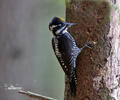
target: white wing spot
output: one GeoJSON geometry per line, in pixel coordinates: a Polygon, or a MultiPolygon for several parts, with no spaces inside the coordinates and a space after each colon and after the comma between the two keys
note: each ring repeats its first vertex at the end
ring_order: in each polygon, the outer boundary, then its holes
{"type": "Polygon", "coordinates": [[[67,68],[67,66],[63,66],[66,68],[67,68]]]}
{"type": "Polygon", "coordinates": [[[66,64],[62,63],[63,66],[66,64]]]}

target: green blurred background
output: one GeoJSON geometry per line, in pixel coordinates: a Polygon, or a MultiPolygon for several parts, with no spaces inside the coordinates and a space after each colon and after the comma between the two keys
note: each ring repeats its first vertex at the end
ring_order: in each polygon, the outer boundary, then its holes
{"type": "Polygon", "coordinates": [[[35,100],[23,95],[21,95],[16,91],[8,89],[8,87],[13,86],[22,87],[26,90],[27,90],[47,96],[55,98],[58,100],[63,100],[64,96],[64,74],[57,60],[53,51],[51,41],[52,37],[52,33],[49,31],[48,26],[49,23],[54,16],[59,16],[64,18],[65,16],[65,1],[63,0],[0,0],[0,100],[35,100]]]}
{"type": "Polygon", "coordinates": [[[37,21],[38,25],[37,30],[39,31],[37,35],[36,44],[36,63],[35,67],[36,66],[34,70],[36,74],[36,79],[38,82],[36,84],[36,88],[38,88],[40,89],[39,92],[45,95],[47,95],[56,98],[60,100],[63,100],[64,90],[64,74],[61,68],[61,67],[58,62],[53,51],[51,43],[52,35],[50,31],[48,29],[48,25],[51,19],[55,16],[59,16],[64,18],[65,16],[65,7],[64,0],[41,0],[40,8],[41,12],[40,15],[40,19],[38,23],[37,21]]]}

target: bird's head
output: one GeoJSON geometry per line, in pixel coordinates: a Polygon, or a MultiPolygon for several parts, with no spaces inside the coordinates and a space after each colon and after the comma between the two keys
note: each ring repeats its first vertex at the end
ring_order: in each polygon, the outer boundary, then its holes
{"type": "Polygon", "coordinates": [[[62,33],[65,29],[66,31],[68,27],[72,27],[70,26],[77,24],[75,23],[69,23],[65,22],[65,20],[63,18],[59,17],[54,17],[50,23],[49,24],[49,30],[52,31],[53,35],[55,35],[55,36],[59,34],[63,34],[62,33]]]}

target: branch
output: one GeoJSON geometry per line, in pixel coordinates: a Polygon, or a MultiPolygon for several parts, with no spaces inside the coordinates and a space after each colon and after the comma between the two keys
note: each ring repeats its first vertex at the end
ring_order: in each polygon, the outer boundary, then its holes
{"type": "Polygon", "coordinates": [[[32,98],[35,98],[39,100],[56,100],[56,99],[49,97],[45,96],[35,93],[28,91],[23,90],[19,90],[19,92],[17,93],[23,94],[32,98]]]}
{"type": "Polygon", "coordinates": [[[4,86],[4,88],[6,88],[8,90],[17,90],[19,92],[17,93],[23,94],[32,98],[34,98],[40,100],[57,100],[55,99],[50,97],[44,96],[40,94],[35,93],[28,91],[26,91],[22,88],[24,87],[17,87],[11,84],[9,87],[6,83],[4,86]]]}

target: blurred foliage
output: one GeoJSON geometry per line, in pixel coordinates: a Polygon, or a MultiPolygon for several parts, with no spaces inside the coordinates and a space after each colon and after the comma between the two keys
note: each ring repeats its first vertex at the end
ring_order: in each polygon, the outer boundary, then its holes
{"type": "MultiPolygon", "coordinates": [[[[0,3],[0,15],[1,13],[0,20],[0,49],[1,47],[0,58],[0,86],[6,85],[4,86],[15,85],[19,86],[36,93],[47,96],[55,98],[58,100],[63,100],[64,92],[64,73],[57,60],[53,51],[51,40],[52,40],[52,34],[49,30],[48,25],[51,20],[54,16],[59,16],[64,18],[65,14],[65,7],[64,0],[11,0],[1,0],[0,3]]],[[[8,91],[4,90],[0,88],[0,100],[30,100],[30,98],[28,98],[15,92],[15,93],[8,91]]]]}
{"type": "Polygon", "coordinates": [[[62,69],[57,60],[53,51],[51,41],[52,37],[52,33],[49,31],[48,26],[49,23],[54,16],[59,16],[64,18],[65,16],[65,5],[64,0],[41,0],[40,3],[40,7],[36,10],[40,10],[40,18],[38,22],[37,21],[38,26],[36,28],[37,32],[38,30],[36,41],[36,47],[34,48],[38,48],[36,50],[36,64],[34,69],[36,74],[36,79],[34,80],[37,80],[35,90],[38,90],[39,87],[39,89],[38,93],[55,98],[59,100],[63,100],[64,92],[64,74],[62,69]]]}
{"type": "Polygon", "coordinates": [[[65,0],[56,0],[57,3],[63,5],[65,4],[65,0]]]}

